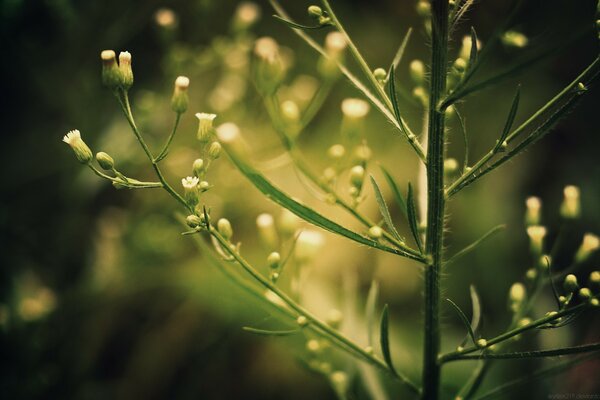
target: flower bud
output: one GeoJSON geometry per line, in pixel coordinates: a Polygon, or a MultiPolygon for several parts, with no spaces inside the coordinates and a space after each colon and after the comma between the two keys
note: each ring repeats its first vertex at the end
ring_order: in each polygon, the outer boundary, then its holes
{"type": "Polygon", "coordinates": [[[121,84],[121,75],[116,59],[116,53],[112,50],[105,50],[101,52],[102,68],[102,81],[103,85],[113,90],[115,90],[119,88],[121,84]]]}
{"type": "Polygon", "coordinates": [[[526,290],[525,286],[521,283],[516,282],[512,285],[509,292],[509,304],[511,311],[516,313],[521,307],[521,306],[525,300],[526,296],[526,290]]]}
{"type": "Polygon", "coordinates": [[[413,89],[412,93],[413,97],[417,99],[423,106],[427,106],[429,101],[429,96],[426,90],[422,86],[418,86],[413,89]]]}
{"type": "Polygon", "coordinates": [[[180,114],[184,113],[187,109],[189,101],[187,91],[189,87],[190,79],[184,76],[179,76],[175,81],[173,95],[171,101],[171,107],[174,112],[180,114]]]}
{"type": "Polygon", "coordinates": [[[596,308],[600,307],[600,302],[598,298],[592,298],[589,300],[589,304],[593,307],[596,308]]]}
{"type": "Polygon", "coordinates": [[[532,268],[531,268],[527,270],[525,275],[527,280],[531,282],[535,280],[537,277],[538,273],[536,269],[532,268]]]}
{"type": "Polygon", "coordinates": [[[582,262],[586,260],[590,255],[600,247],[600,238],[595,235],[590,233],[586,233],[583,238],[582,244],[580,246],[575,255],[575,262],[582,262]]]}
{"type": "Polygon", "coordinates": [[[308,325],[309,323],[308,319],[305,316],[301,315],[302,316],[298,316],[296,320],[297,323],[300,327],[304,327],[308,325]]]}
{"type": "Polygon", "coordinates": [[[586,301],[592,298],[592,293],[590,289],[585,287],[583,288],[581,288],[578,293],[579,298],[583,301],[586,301]]]}
{"type": "Polygon", "coordinates": [[[334,329],[338,329],[339,328],[341,324],[343,319],[343,315],[340,310],[336,309],[330,309],[327,316],[326,320],[327,324],[334,328],[334,329]]]}
{"type": "Polygon", "coordinates": [[[542,204],[540,198],[533,196],[526,199],[526,207],[525,222],[527,226],[532,226],[541,224],[541,208],[542,204]]]}
{"type": "Polygon", "coordinates": [[[312,5],[310,6],[309,6],[307,11],[309,15],[310,16],[314,18],[318,18],[322,16],[323,16],[323,11],[320,6],[312,5]]]}
{"type": "Polygon", "coordinates": [[[376,68],[373,72],[373,74],[376,80],[381,84],[383,84],[385,81],[387,77],[387,72],[382,68],[376,68]]]}
{"type": "Polygon", "coordinates": [[[208,156],[211,160],[215,160],[219,158],[221,154],[222,148],[220,143],[218,142],[212,142],[208,150],[208,156]]]}
{"type": "Polygon", "coordinates": [[[112,170],[114,167],[114,161],[112,157],[111,156],[104,152],[98,152],[96,155],[96,159],[101,168],[108,171],[112,170]]]}
{"type": "Polygon", "coordinates": [[[482,338],[481,338],[476,341],[476,343],[477,347],[482,348],[488,347],[487,346],[487,340],[482,338]]]}
{"type": "Polygon", "coordinates": [[[174,11],[168,8],[159,8],[154,15],[155,23],[160,27],[168,29],[176,28],[178,22],[177,20],[177,16],[174,11]]]}
{"type": "Polygon", "coordinates": [[[362,187],[365,176],[365,171],[363,167],[359,165],[352,167],[350,171],[350,182],[352,186],[358,189],[362,187]]]}
{"type": "Polygon", "coordinates": [[[131,65],[132,61],[132,55],[126,51],[119,54],[119,67],[121,82],[122,87],[126,90],[130,89],[134,82],[134,78],[131,65]]]}
{"type": "Polygon", "coordinates": [[[277,249],[279,241],[279,238],[275,226],[274,219],[272,215],[267,213],[262,213],[257,217],[256,222],[257,227],[259,236],[262,241],[267,248],[271,250],[277,249]]]}
{"type": "Polygon", "coordinates": [[[348,98],[342,101],[341,107],[344,117],[350,120],[361,120],[365,118],[369,112],[370,108],[368,103],[362,99],[354,98],[348,98]]]}
{"type": "Polygon", "coordinates": [[[192,168],[194,175],[199,178],[201,176],[205,173],[205,165],[203,160],[201,159],[196,159],[193,163],[192,168]]]}
{"type": "Polygon", "coordinates": [[[188,177],[182,179],[182,185],[184,189],[184,197],[188,204],[195,206],[198,202],[198,189],[199,179],[196,177],[188,177]]]}
{"type": "Polygon", "coordinates": [[[341,371],[334,371],[329,377],[329,378],[334,389],[338,394],[340,398],[347,398],[346,394],[348,390],[349,384],[349,380],[348,376],[345,372],[341,371]]]}
{"type": "Polygon", "coordinates": [[[416,59],[411,62],[409,67],[411,78],[413,79],[414,83],[420,86],[423,84],[425,77],[425,66],[423,62],[417,59],[416,59]]]}
{"type": "Polygon", "coordinates": [[[202,225],[203,222],[201,218],[196,215],[195,215],[191,214],[193,215],[188,215],[186,218],[186,222],[189,227],[194,228],[195,228],[202,225]]]}
{"type": "Polygon", "coordinates": [[[281,255],[277,252],[271,252],[267,258],[267,262],[270,268],[275,270],[279,268],[281,260],[281,255]]]}
{"type": "Polygon", "coordinates": [[[459,165],[457,160],[453,158],[447,158],[444,162],[444,174],[448,176],[450,176],[454,174],[458,171],[459,165]]]}
{"type": "Polygon", "coordinates": [[[221,125],[216,128],[217,137],[219,140],[225,147],[228,152],[230,152],[239,157],[245,157],[245,150],[239,128],[236,124],[229,122],[221,125]]]}
{"type": "Polygon", "coordinates": [[[198,189],[200,192],[204,192],[211,188],[210,184],[206,181],[202,180],[203,181],[200,181],[198,185],[198,189]]]}
{"type": "Polygon", "coordinates": [[[313,261],[316,256],[323,246],[324,244],[324,237],[320,232],[312,230],[303,230],[300,234],[297,240],[295,250],[295,256],[298,263],[303,264],[313,261]]]}
{"type": "Polygon", "coordinates": [[[372,151],[368,145],[366,143],[362,143],[354,148],[354,159],[358,162],[362,164],[367,163],[372,157],[372,151]]]}
{"type": "Polygon", "coordinates": [[[282,102],[280,106],[281,115],[283,120],[291,126],[296,126],[300,120],[301,113],[299,108],[296,102],[289,100],[285,100],[287,101],[282,102]]]}
{"type": "Polygon", "coordinates": [[[262,37],[257,40],[255,44],[254,52],[257,58],[257,61],[254,73],[257,86],[258,89],[265,94],[273,94],[279,86],[283,79],[285,74],[285,68],[279,52],[279,46],[273,38],[269,37],[262,37]]]}
{"type": "Polygon", "coordinates": [[[564,187],[564,197],[562,205],[561,203],[560,213],[563,218],[568,219],[577,219],[580,215],[580,192],[578,187],[571,185],[564,187]]]}
{"type": "Polygon", "coordinates": [[[67,143],[71,147],[74,152],[76,157],[80,163],[84,164],[88,164],[92,161],[93,157],[93,153],[87,145],[81,138],[80,131],[78,130],[72,130],[67,133],[63,138],[63,142],[67,143]]]}
{"type": "Polygon", "coordinates": [[[223,238],[228,241],[232,238],[233,232],[232,227],[228,219],[222,218],[218,220],[217,224],[217,228],[219,232],[223,237],[223,238]]]}
{"type": "Polygon", "coordinates": [[[340,76],[340,72],[337,65],[337,62],[343,62],[344,56],[344,51],[347,46],[347,43],[343,35],[337,31],[328,33],[325,39],[325,45],[324,43],[325,50],[329,58],[323,56],[319,58],[319,61],[317,66],[320,74],[327,80],[331,80],[340,76]]]}
{"type": "Polygon", "coordinates": [[[199,124],[197,134],[197,139],[203,144],[208,143],[212,138],[215,131],[213,124],[214,119],[216,118],[216,114],[202,113],[196,113],[195,116],[199,120],[199,124]]]}
{"type": "Polygon", "coordinates": [[[306,349],[311,353],[317,353],[321,350],[321,346],[318,340],[312,339],[306,343],[306,349]]]}
{"type": "Polygon", "coordinates": [[[569,274],[564,278],[563,285],[564,290],[568,293],[571,293],[575,291],[579,288],[578,282],[576,276],[572,274],[569,274]]]}
{"type": "Polygon", "coordinates": [[[342,159],[344,157],[345,153],[345,148],[343,145],[339,144],[333,144],[328,150],[327,155],[333,160],[338,161],[342,159]]]}
{"type": "Polygon", "coordinates": [[[466,70],[467,65],[466,61],[462,58],[457,58],[454,63],[453,66],[456,72],[460,74],[466,70]]]}
{"type": "Polygon", "coordinates": [[[232,24],[233,30],[237,32],[241,31],[246,30],[256,23],[260,18],[261,14],[261,10],[257,4],[247,1],[245,1],[240,3],[236,10],[233,20],[232,24]]]}
{"type": "Polygon", "coordinates": [[[418,15],[422,17],[426,17],[430,16],[431,12],[431,7],[429,1],[419,0],[416,6],[416,10],[418,15]]]}
{"type": "Polygon", "coordinates": [[[592,288],[596,290],[600,289],[600,271],[592,271],[589,276],[588,281],[588,285],[592,287],[592,288]]]}
{"type": "MultiPolygon", "coordinates": [[[[471,40],[471,36],[467,35],[466,34],[463,38],[459,57],[463,59],[464,59],[466,63],[470,58],[470,54],[472,45],[471,40]]],[[[478,49],[482,48],[481,47],[481,43],[479,39],[477,39],[476,44],[478,49]]]]}
{"type": "Polygon", "coordinates": [[[504,45],[511,47],[522,48],[528,45],[528,38],[522,33],[512,30],[506,32],[502,35],[501,39],[504,45]]]}
{"type": "Polygon", "coordinates": [[[537,225],[527,227],[527,233],[530,239],[530,243],[531,249],[534,254],[541,254],[543,247],[543,241],[547,231],[545,227],[537,225]]]}
{"type": "Polygon", "coordinates": [[[373,226],[369,228],[368,234],[371,238],[376,239],[378,239],[382,237],[383,235],[383,231],[381,227],[377,226],[373,226]]]}
{"type": "Polygon", "coordinates": [[[278,227],[280,231],[283,236],[288,237],[294,235],[300,227],[300,222],[301,222],[300,218],[287,209],[283,209],[280,214],[278,218],[278,227]]]}

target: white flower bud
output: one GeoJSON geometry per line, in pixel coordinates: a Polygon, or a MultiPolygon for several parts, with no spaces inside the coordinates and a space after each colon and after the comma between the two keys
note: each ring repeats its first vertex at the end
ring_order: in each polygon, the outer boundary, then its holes
{"type": "Polygon", "coordinates": [[[333,57],[339,56],[347,47],[347,43],[345,38],[343,34],[337,31],[333,31],[328,33],[325,39],[325,48],[328,54],[333,57]]]}
{"type": "Polygon", "coordinates": [[[189,87],[190,82],[189,78],[183,76],[179,76],[175,81],[173,95],[171,101],[171,106],[172,110],[179,114],[184,113],[187,109],[189,101],[187,91],[189,87]]]}
{"type": "Polygon", "coordinates": [[[221,154],[222,148],[220,143],[218,142],[212,142],[208,150],[208,156],[211,160],[215,160],[219,158],[221,154]]]}
{"type": "Polygon", "coordinates": [[[338,329],[340,326],[343,320],[343,315],[341,311],[337,309],[330,309],[327,316],[326,320],[327,324],[336,329],[338,329]]]}
{"type": "Polygon", "coordinates": [[[454,174],[458,171],[459,165],[457,160],[453,158],[447,158],[444,162],[444,173],[449,176],[453,175],[454,174]]]}
{"type": "Polygon", "coordinates": [[[275,270],[279,268],[281,260],[281,255],[277,252],[271,252],[267,258],[267,262],[270,268],[275,270]]]}
{"type": "Polygon", "coordinates": [[[103,85],[113,90],[119,89],[121,82],[121,75],[116,59],[116,53],[112,50],[105,50],[101,52],[102,68],[102,81],[103,85]]]}
{"type": "Polygon", "coordinates": [[[254,52],[258,61],[254,72],[257,88],[265,94],[273,94],[284,78],[285,72],[285,68],[279,52],[279,46],[273,38],[269,37],[261,37],[255,43],[254,52]]]}
{"type": "Polygon", "coordinates": [[[372,156],[372,152],[370,148],[365,142],[354,148],[354,157],[356,161],[360,163],[364,163],[368,162],[371,158],[372,156]]]}
{"type": "Polygon", "coordinates": [[[541,222],[541,208],[542,204],[540,198],[533,196],[526,199],[526,209],[525,222],[527,226],[539,225],[541,222]]]}
{"type": "Polygon", "coordinates": [[[197,139],[202,143],[207,143],[211,140],[215,130],[213,126],[213,122],[216,117],[216,114],[202,113],[196,113],[195,116],[199,120],[199,124],[197,134],[197,139]]]}
{"type": "Polygon", "coordinates": [[[416,84],[420,86],[423,84],[425,77],[425,66],[423,62],[417,59],[414,59],[410,64],[409,68],[411,77],[416,84]]]}
{"type": "Polygon", "coordinates": [[[186,222],[189,227],[194,228],[195,228],[202,225],[203,222],[201,218],[196,215],[195,215],[191,214],[193,215],[188,215],[186,218],[186,222]]]}
{"type": "Polygon", "coordinates": [[[312,339],[306,343],[306,350],[312,353],[317,353],[321,350],[321,346],[318,340],[312,339]]]}
{"type": "Polygon", "coordinates": [[[88,164],[92,161],[93,157],[93,153],[84,141],[82,140],[81,135],[79,130],[72,130],[67,133],[63,138],[63,142],[67,143],[71,147],[74,152],[76,157],[80,163],[84,164],[88,164]]]}
{"type": "Polygon", "coordinates": [[[579,288],[579,285],[576,276],[572,274],[568,274],[564,279],[563,283],[563,287],[567,293],[571,293],[575,291],[579,288]]]}
{"type": "Polygon", "coordinates": [[[300,110],[296,102],[289,100],[285,100],[287,101],[282,102],[280,108],[283,119],[290,123],[297,123],[300,118],[300,110]]]}
{"type": "Polygon", "coordinates": [[[518,311],[525,300],[526,296],[526,290],[525,286],[521,283],[516,282],[512,285],[509,292],[509,304],[511,311],[516,312],[518,311]]]}
{"type": "Polygon", "coordinates": [[[377,226],[373,226],[369,228],[368,233],[370,237],[374,239],[378,239],[382,237],[383,235],[383,231],[381,227],[377,226]]]}
{"type": "Polygon", "coordinates": [[[278,218],[278,227],[280,231],[283,236],[288,237],[294,235],[300,227],[301,223],[301,219],[287,209],[283,209],[280,214],[278,218]]]}
{"type": "Polygon", "coordinates": [[[296,244],[295,251],[296,260],[301,264],[305,264],[313,261],[318,253],[324,245],[324,237],[320,232],[312,230],[305,230],[300,233],[296,244]]]}
{"type": "Polygon", "coordinates": [[[568,219],[574,219],[580,217],[580,191],[578,187],[571,185],[564,187],[564,197],[562,205],[561,203],[560,213],[563,218],[568,219]]]}
{"type": "Polygon", "coordinates": [[[318,18],[322,16],[323,15],[323,11],[320,6],[312,5],[308,7],[307,11],[310,17],[318,18]]]}
{"type": "Polygon", "coordinates": [[[223,237],[225,240],[229,241],[231,238],[233,234],[233,230],[231,224],[228,219],[222,218],[218,220],[217,224],[217,228],[219,232],[223,237]]]}
{"type": "Polygon", "coordinates": [[[586,301],[592,298],[592,293],[590,289],[588,288],[581,288],[578,293],[579,298],[583,301],[586,301]]]}
{"type": "Polygon", "coordinates": [[[412,94],[423,106],[427,106],[429,101],[429,96],[425,88],[421,86],[418,86],[413,89],[412,94]]]}
{"type": "Polygon", "coordinates": [[[238,31],[242,30],[246,30],[256,23],[260,19],[261,15],[261,11],[258,5],[252,2],[246,2],[239,3],[234,16],[233,23],[234,30],[238,31]]]}
{"type": "Polygon", "coordinates": [[[217,137],[219,140],[225,147],[228,152],[230,152],[239,157],[245,157],[245,149],[240,132],[239,127],[233,123],[229,122],[221,125],[216,128],[217,137]]]}
{"type": "Polygon", "coordinates": [[[416,6],[416,10],[418,15],[422,17],[428,17],[431,13],[431,7],[429,1],[419,0],[416,6]]]}
{"type": "Polygon", "coordinates": [[[96,155],[96,159],[101,168],[108,171],[112,170],[114,167],[114,160],[111,156],[104,152],[98,152],[96,155]]]}
{"type": "Polygon", "coordinates": [[[547,231],[545,227],[537,225],[527,227],[527,233],[530,239],[531,250],[535,254],[541,254],[543,247],[543,241],[546,235],[547,231]]]}
{"type": "Polygon", "coordinates": [[[298,316],[296,320],[297,324],[301,327],[304,327],[308,325],[309,323],[308,319],[304,316],[300,315],[302,316],[298,316]]]}
{"type": "Polygon", "coordinates": [[[488,347],[487,346],[487,340],[482,338],[480,340],[479,338],[476,342],[477,347],[482,348],[488,347]]]}
{"type": "Polygon", "coordinates": [[[339,144],[333,144],[328,150],[327,155],[332,159],[336,161],[340,160],[344,157],[345,153],[345,148],[343,145],[339,144]]]}
{"type": "Polygon", "coordinates": [[[382,68],[376,68],[373,72],[373,74],[376,80],[381,84],[383,84],[385,81],[387,77],[387,72],[382,68]]]}
{"type": "Polygon", "coordinates": [[[161,8],[157,10],[154,16],[156,24],[164,28],[174,28],[177,24],[177,15],[171,9],[165,8],[161,8]]]}
{"type": "Polygon", "coordinates": [[[595,289],[600,289],[600,271],[592,271],[589,276],[588,281],[588,285],[595,289]]]}
{"type": "Polygon", "coordinates": [[[349,382],[348,376],[345,372],[341,371],[334,371],[329,377],[332,385],[335,390],[341,398],[346,398],[346,394],[348,390],[349,382]]]}
{"type": "Polygon", "coordinates": [[[200,177],[205,173],[205,165],[203,160],[201,159],[196,159],[193,163],[192,168],[194,175],[199,178],[200,177]]]}
{"type": "Polygon", "coordinates": [[[268,249],[273,250],[278,247],[279,239],[275,226],[274,219],[272,215],[267,213],[262,213],[257,217],[256,222],[258,233],[260,238],[264,244],[268,249]]]}
{"type": "MultiPolygon", "coordinates": [[[[470,56],[471,48],[471,37],[468,35],[463,36],[462,45],[460,52],[460,58],[464,59],[465,61],[469,60],[470,56]]],[[[479,39],[477,39],[477,49],[481,49],[481,43],[479,39]]]]}
{"type": "Polygon", "coordinates": [[[590,233],[586,233],[583,238],[582,244],[580,246],[575,255],[575,262],[582,262],[586,260],[590,255],[600,247],[600,238],[595,235],[590,233]]]}
{"type": "Polygon", "coordinates": [[[134,78],[132,70],[132,55],[126,51],[119,54],[119,67],[121,82],[122,87],[127,91],[132,86],[134,82],[134,78]]]}
{"type": "Polygon", "coordinates": [[[365,176],[365,170],[362,166],[358,165],[353,167],[352,167],[350,171],[350,182],[352,186],[358,189],[362,187],[365,176]]]}

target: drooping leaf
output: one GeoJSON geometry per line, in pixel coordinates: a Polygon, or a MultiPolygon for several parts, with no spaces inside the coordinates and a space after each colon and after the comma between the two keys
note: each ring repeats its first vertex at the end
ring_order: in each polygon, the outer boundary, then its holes
{"type": "Polygon", "coordinates": [[[388,305],[386,304],[383,309],[381,318],[380,329],[380,343],[383,356],[386,363],[394,375],[398,375],[393,365],[389,344],[389,318],[388,305]]]}
{"type": "Polygon", "coordinates": [[[270,199],[281,206],[287,209],[302,219],[316,226],[331,232],[345,237],[358,243],[412,259],[422,261],[422,257],[404,250],[392,248],[350,230],[332,221],[310,208],[302,204],[285,193],[276,187],[271,183],[260,173],[243,161],[233,152],[228,152],[229,156],[241,173],[247,177],[255,187],[270,199]]]}
{"type": "Polygon", "coordinates": [[[423,253],[423,247],[420,234],[414,197],[413,193],[412,186],[409,181],[408,185],[407,204],[407,213],[409,221],[410,228],[418,248],[421,253],[423,253]]]}
{"type": "Polygon", "coordinates": [[[295,334],[301,331],[297,329],[287,330],[267,330],[245,326],[242,329],[247,332],[248,332],[259,335],[268,336],[287,336],[295,334]]]}
{"type": "Polygon", "coordinates": [[[509,134],[515,119],[519,104],[520,98],[520,85],[519,85],[516,92],[514,97],[512,103],[504,128],[500,137],[493,150],[493,152],[498,152],[501,148],[504,142],[509,134]]]}
{"type": "Polygon", "coordinates": [[[388,184],[392,190],[395,199],[398,206],[406,218],[407,216],[407,207],[406,202],[398,186],[395,181],[391,175],[387,170],[387,169],[380,165],[382,171],[388,184]]]}
{"type": "Polygon", "coordinates": [[[475,336],[475,334],[471,325],[468,319],[464,313],[460,308],[460,307],[453,302],[453,301],[448,298],[446,300],[451,304],[459,316],[461,320],[465,326],[471,339],[475,345],[477,340],[475,336]]]}
{"type": "Polygon", "coordinates": [[[403,242],[403,238],[399,234],[396,229],[394,225],[388,208],[384,198],[377,183],[372,175],[370,177],[371,181],[375,194],[376,200],[378,204],[380,212],[386,224],[391,231],[393,236],[398,240],[403,242]]]}

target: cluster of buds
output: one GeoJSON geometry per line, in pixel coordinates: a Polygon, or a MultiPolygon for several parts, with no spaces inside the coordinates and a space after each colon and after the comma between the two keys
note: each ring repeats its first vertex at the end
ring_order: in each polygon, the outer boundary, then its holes
{"type": "Polygon", "coordinates": [[[344,52],[348,44],[343,34],[337,31],[334,31],[327,34],[324,47],[328,57],[322,56],[319,59],[317,67],[320,74],[326,80],[332,80],[338,78],[340,74],[337,63],[344,63],[344,52]]]}
{"type": "Polygon", "coordinates": [[[576,295],[581,301],[588,302],[594,306],[598,307],[598,293],[600,290],[600,271],[594,271],[590,273],[588,280],[588,287],[580,287],[576,276],[572,274],[567,275],[564,279],[563,283],[563,287],[567,295],[568,296],[560,296],[559,300],[562,308],[567,307],[572,299],[576,295]]]}
{"type": "Polygon", "coordinates": [[[117,64],[116,53],[112,50],[105,50],[101,52],[102,68],[102,81],[104,85],[114,91],[121,89],[127,91],[133,84],[134,80],[131,63],[132,63],[132,57],[130,53],[126,51],[119,54],[119,60],[117,64]]]}
{"type": "Polygon", "coordinates": [[[320,26],[324,26],[333,25],[332,21],[327,12],[323,11],[321,7],[314,5],[310,5],[307,10],[308,14],[310,17],[315,19],[319,27],[320,26]]]}

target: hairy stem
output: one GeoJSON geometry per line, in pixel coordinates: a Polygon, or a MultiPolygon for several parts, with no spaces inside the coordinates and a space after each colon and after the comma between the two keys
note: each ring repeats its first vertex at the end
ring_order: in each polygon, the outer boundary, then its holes
{"type": "Polygon", "coordinates": [[[443,260],[442,254],[445,205],[445,200],[443,176],[444,152],[444,139],[445,119],[444,110],[440,110],[438,106],[440,99],[445,95],[447,67],[448,25],[448,0],[432,0],[432,48],[428,140],[427,165],[428,203],[426,241],[426,252],[430,258],[425,274],[425,314],[424,333],[423,398],[429,400],[438,398],[440,383],[440,365],[437,360],[440,347],[440,322],[439,313],[440,291],[440,277],[443,260]]]}

